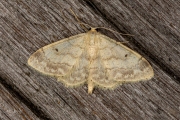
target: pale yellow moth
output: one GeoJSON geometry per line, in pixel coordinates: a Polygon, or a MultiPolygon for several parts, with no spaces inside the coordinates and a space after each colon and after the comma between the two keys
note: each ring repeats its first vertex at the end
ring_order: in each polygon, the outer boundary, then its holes
{"type": "Polygon", "coordinates": [[[58,81],[63,82],[67,86],[74,87],[88,83],[88,93],[92,93],[94,87],[98,87],[110,89],[114,88],[123,83],[141,81],[151,79],[154,75],[153,69],[146,59],[145,60],[142,56],[125,46],[123,44],[97,32],[95,28],[91,28],[89,32],[76,35],[59,41],[48,45],[41,48],[31,55],[28,61],[29,65],[38,71],[44,74],[56,77],[58,81]]]}

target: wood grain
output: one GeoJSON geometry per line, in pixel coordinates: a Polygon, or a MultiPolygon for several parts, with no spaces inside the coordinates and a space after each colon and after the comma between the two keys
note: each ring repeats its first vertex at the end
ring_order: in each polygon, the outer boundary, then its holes
{"type": "Polygon", "coordinates": [[[1,83],[0,85],[0,96],[1,94],[0,99],[0,116],[1,120],[16,119],[16,120],[25,119],[32,120],[34,119],[38,120],[39,119],[20,99],[17,99],[17,95],[12,93],[15,93],[12,91],[8,88],[8,90],[4,87],[9,87],[7,86],[3,87],[1,83]],[[11,95],[9,92],[11,91],[11,95]]]}
{"type": "Polygon", "coordinates": [[[7,109],[0,108],[0,119],[9,119],[14,120],[14,118],[21,119],[46,119],[53,120],[58,119],[71,120],[86,119],[93,120],[105,119],[109,120],[118,119],[154,119],[173,120],[180,119],[180,42],[180,2],[172,0],[158,0],[150,1],[134,0],[133,2],[130,0],[112,0],[108,1],[92,0],[75,0],[71,1],[51,0],[33,0],[29,1],[21,0],[1,0],[0,5],[0,90],[0,102],[1,106],[8,106],[9,111],[13,111],[18,114],[7,113],[7,109]],[[123,36],[103,30],[99,31],[104,34],[118,41],[130,41],[126,45],[139,53],[149,61],[153,67],[155,72],[155,76],[152,80],[145,82],[141,82],[130,84],[125,84],[112,91],[108,90],[104,91],[96,88],[91,96],[87,94],[87,86],[83,86],[78,88],[67,88],[62,84],[58,82],[52,77],[45,76],[30,68],[27,64],[27,60],[31,54],[41,47],[61,39],[69,37],[80,33],[85,32],[71,13],[68,8],[72,8],[80,20],[95,27],[100,26],[106,27],[117,31],[118,32],[131,34],[135,36],[123,36]]]}

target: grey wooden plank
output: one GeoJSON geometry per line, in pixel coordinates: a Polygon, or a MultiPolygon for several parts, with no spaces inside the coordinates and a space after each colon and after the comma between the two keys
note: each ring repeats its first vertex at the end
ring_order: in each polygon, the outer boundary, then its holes
{"type": "Polygon", "coordinates": [[[32,111],[27,108],[27,106],[18,99],[17,99],[12,95],[9,92],[5,87],[0,84],[0,119],[3,120],[28,120],[26,119],[31,120],[39,120],[39,119],[32,111]]]}
{"type": "MultiPolygon", "coordinates": [[[[50,0],[46,1],[27,1],[23,0],[19,1],[9,1],[1,0],[1,9],[2,11],[0,21],[1,28],[0,47],[0,74],[3,79],[2,85],[7,84],[26,100],[27,102],[22,101],[33,113],[37,112],[36,116],[41,119],[126,119],[180,119],[179,113],[180,111],[180,93],[178,79],[176,81],[174,77],[178,78],[179,72],[179,39],[174,38],[179,38],[178,21],[178,17],[170,17],[172,13],[167,15],[165,7],[162,11],[159,7],[151,8],[151,12],[149,12],[145,9],[147,5],[158,5],[158,3],[139,1],[132,2],[128,1],[92,1],[88,4],[87,1],[54,1],[50,0]],[[70,6],[82,21],[93,26],[103,26],[114,29],[119,32],[134,34],[134,37],[122,36],[105,31],[101,31],[105,34],[116,40],[123,41],[127,40],[130,41],[127,45],[141,54],[152,64],[155,71],[155,77],[149,81],[123,85],[112,91],[109,90],[105,91],[99,89],[95,89],[93,95],[88,95],[86,85],[74,89],[64,87],[62,83],[57,82],[54,78],[42,75],[27,66],[27,60],[29,56],[39,48],[60,39],[75,35],[84,31],[68,10],[70,6]],[[153,20],[153,14],[159,14],[155,9],[159,9],[166,17],[160,22],[156,21],[162,17],[157,15],[153,20]],[[173,25],[168,26],[169,21],[173,21],[173,25]],[[167,29],[161,29],[160,25],[164,25],[167,29]],[[34,109],[29,105],[32,105],[36,107],[34,109]],[[143,5],[145,8],[141,10],[140,9],[143,5]],[[62,10],[64,14],[64,17],[61,12],[62,10]],[[167,19],[167,22],[162,21],[167,19]]],[[[171,10],[179,10],[178,2],[168,1],[167,2],[161,1],[163,5],[175,5],[175,7],[167,7],[171,10]]]]}

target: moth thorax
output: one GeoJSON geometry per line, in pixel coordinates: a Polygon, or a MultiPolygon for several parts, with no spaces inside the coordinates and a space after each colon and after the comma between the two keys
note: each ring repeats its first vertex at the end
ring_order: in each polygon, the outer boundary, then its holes
{"type": "Polygon", "coordinates": [[[96,57],[96,53],[97,51],[95,46],[91,46],[87,49],[89,50],[89,55],[91,59],[95,58],[96,57]]]}

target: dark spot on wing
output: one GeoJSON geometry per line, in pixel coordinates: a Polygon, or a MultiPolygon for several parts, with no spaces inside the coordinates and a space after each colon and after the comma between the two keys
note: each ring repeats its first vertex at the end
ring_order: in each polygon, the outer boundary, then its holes
{"type": "Polygon", "coordinates": [[[59,49],[55,48],[56,52],[58,52],[58,50],[59,49]]]}

